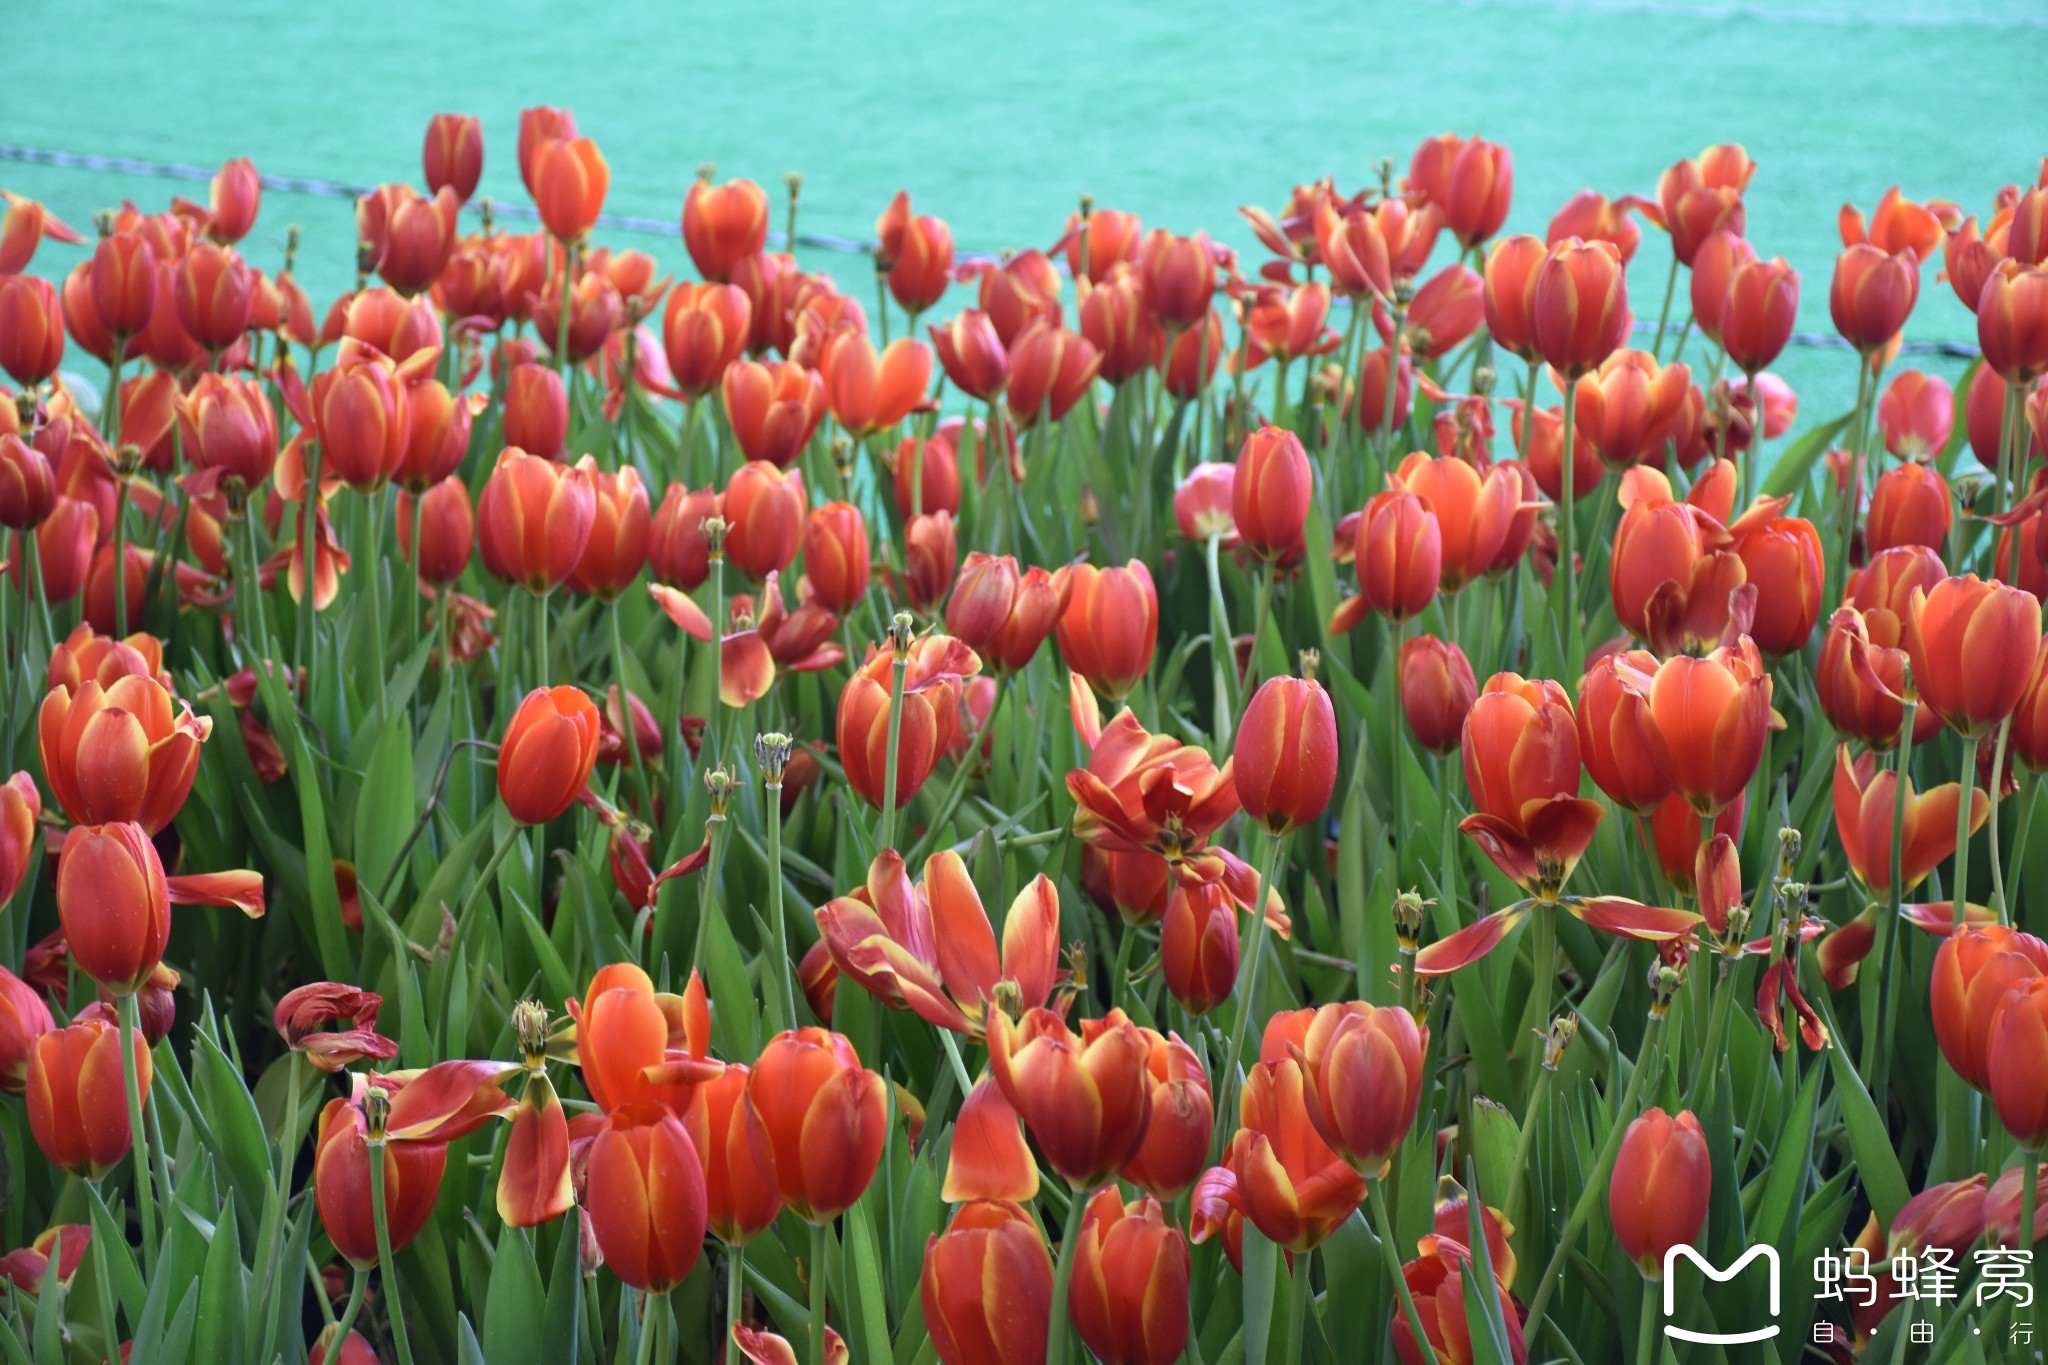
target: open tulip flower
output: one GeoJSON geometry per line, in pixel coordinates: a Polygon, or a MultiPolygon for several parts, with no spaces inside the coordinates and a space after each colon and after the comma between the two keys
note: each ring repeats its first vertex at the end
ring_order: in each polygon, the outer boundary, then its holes
{"type": "MultiPolygon", "coordinates": [[[[78,168],[28,156],[0,220],[0,1106],[10,1103],[0,1355],[80,1359],[740,1361],[1467,1363],[1650,1360],[1658,1327],[1750,1332],[1762,1300],[1665,1257],[1767,1244],[1870,1271],[1880,1301],[1788,1295],[1781,1331],[1839,1359],[1961,1358],[2015,1324],[2015,1303],[1907,1307],[1906,1257],[1977,1269],[2048,1229],[2048,957],[2039,810],[2048,753],[2048,169],[1994,179],[1998,136],[1941,143],[1969,205],[1913,198],[1915,140],[1892,138],[1874,191],[1827,182],[1887,112],[1866,103],[1793,169],[1699,130],[1631,172],[1602,147],[1441,131],[1362,180],[1302,167],[1182,222],[1201,176],[1150,190],[1146,220],[1088,197],[1006,225],[957,185],[874,183],[861,157],[772,180],[758,162],[675,177],[666,219],[632,127],[535,105],[508,119],[436,113],[332,223],[293,209],[311,162],[230,160],[192,197],[98,203],[78,168]]],[[[755,98],[761,126],[809,131],[787,95],[838,87],[806,69],[755,98]]],[[[1970,70],[1990,111],[2023,44],[1991,43],[1970,70]]],[[[715,117],[696,140],[753,156],[715,117]]]]}

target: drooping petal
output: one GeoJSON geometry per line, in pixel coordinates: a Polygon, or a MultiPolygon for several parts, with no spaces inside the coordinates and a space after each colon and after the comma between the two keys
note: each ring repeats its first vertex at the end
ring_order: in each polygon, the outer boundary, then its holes
{"type": "Polygon", "coordinates": [[[1704,920],[1697,912],[1650,906],[1624,897],[1570,897],[1561,903],[1575,916],[1592,927],[1609,933],[1650,942],[1668,941],[1682,937],[1704,920]]]}
{"type": "Polygon", "coordinates": [[[1035,1199],[1040,1183],[1039,1172],[1025,1142],[1018,1114],[992,1078],[983,1078],[960,1108],[955,1124],[941,1199],[951,1204],[980,1199],[1006,1200],[1021,1203],[1035,1199]]]}
{"type": "Polygon", "coordinates": [[[1415,969],[1419,977],[1432,977],[1446,975],[1479,960],[1499,944],[1535,906],[1535,902],[1526,900],[1496,912],[1430,945],[1416,954],[1415,969]]]}

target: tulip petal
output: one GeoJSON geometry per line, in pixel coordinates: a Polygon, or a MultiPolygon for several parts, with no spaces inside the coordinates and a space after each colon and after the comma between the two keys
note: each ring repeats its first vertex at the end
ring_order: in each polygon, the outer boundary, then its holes
{"type": "Polygon", "coordinates": [[[261,918],[266,913],[262,876],[254,871],[241,870],[228,872],[171,876],[165,879],[171,903],[231,907],[239,909],[249,918],[261,918]]]}
{"type": "Polygon", "coordinates": [[[1696,912],[1650,906],[1623,897],[1571,897],[1560,903],[1588,926],[1610,933],[1649,942],[1660,942],[1681,938],[1702,922],[1704,918],[1696,912]]]}
{"type": "Polygon", "coordinates": [[[1535,906],[1535,902],[1526,900],[1494,913],[1421,950],[1416,956],[1415,968],[1419,977],[1432,977],[1446,975],[1479,960],[1499,944],[1535,906]]]}
{"type": "Polygon", "coordinates": [[[708,616],[688,595],[676,588],[661,583],[649,583],[649,593],[672,622],[693,638],[709,643],[713,636],[713,628],[708,616]]]}
{"type": "Polygon", "coordinates": [[[950,1204],[983,1199],[1029,1202],[1038,1192],[1041,1177],[1028,1149],[1016,1111],[992,1078],[985,1077],[975,1086],[956,1117],[941,1199],[950,1204]]]}
{"type": "Polygon", "coordinates": [[[933,940],[939,971],[947,990],[969,1007],[979,1007],[990,997],[1003,971],[992,926],[963,859],[950,849],[935,854],[925,867],[924,887],[933,923],[933,940]]]}
{"type": "Polygon", "coordinates": [[[512,1120],[496,1194],[498,1213],[507,1226],[534,1227],[558,1217],[573,1206],[568,1127],[564,1109],[544,1071],[531,1074],[512,1120]]]}

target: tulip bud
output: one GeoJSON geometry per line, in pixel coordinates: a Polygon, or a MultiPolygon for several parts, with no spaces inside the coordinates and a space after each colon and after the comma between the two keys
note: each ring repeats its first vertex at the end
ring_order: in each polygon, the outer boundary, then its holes
{"type": "Polygon", "coordinates": [[[49,1008],[35,988],[4,968],[0,968],[0,1092],[18,1096],[25,1094],[31,1051],[37,1039],[56,1027],[49,1008]]]}
{"type": "Polygon", "coordinates": [[[828,1223],[859,1200],[878,1167],[886,1134],[886,1097],[881,1077],[862,1068],[849,1040],[821,1028],[805,1028],[777,1034],[763,1050],[747,1083],[746,1094],[747,1121],[754,1151],[766,1167],[781,1198],[799,1218],[816,1226],[828,1223]]]}
{"type": "Polygon", "coordinates": [[[1134,559],[1124,566],[1100,568],[1085,562],[1062,567],[1053,576],[1054,585],[1066,602],[1055,630],[1059,648],[1066,665],[1112,701],[1123,698],[1151,671],[1157,639],[1159,603],[1150,572],[1144,562],[1134,559]]]}
{"type": "Polygon", "coordinates": [[[34,387],[55,373],[63,355],[65,336],[62,308],[56,290],[40,277],[16,274],[0,276],[0,366],[23,388],[34,387]]]}
{"type": "Polygon", "coordinates": [[[1189,1332],[1188,1291],[1190,1260],[1185,1239],[1155,1198],[1143,1197],[1126,1205],[1117,1190],[1107,1187],[1091,1199],[1081,1216],[1068,1297],[1068,1311],[1085,1344],[1102,1365],[1170,1365],[1181,1357],[1189,1332]]]}
{"type": "Polygon", "coordinates": [[[1438,520],[1427,500],[1401,487],[1376,494],[1366,506],[1357,523],[1354,550],[1362,602],[1397,625],[1422,612],[1436,596],[1442,577],[1443,537],[1438,520]]]}
{"type": "MultiPolygon", "coordinates": [[[[1220,883],[1189,884],[1173,883],[1161,924],[1161,970],[1170,993],[1191,1016],[1202,1017],[1231,996],[1238,975],[1240,954],[1235,907],[1220,883]]],[[[1110,854],[1110,858],[1133,856],[1110,854]]]]}
{"type": "Polygon", "coordinates": [[[177,319],[192,340],[212,352],[224,351],[241,338],[249,323],[254,303],[254,277],[246,263],[228,246],[201,244],[192,248],[174,267],[172,298],[177,319]]]}
{"type": "MultiPolygon", "coordinates": [[[[28,1118],[33,1138],[51,1164],[83,1179],[99,1180],[129,1153],[131,1142],[127,1108],[114,1100],[124,1092],[121,1028],[102,1018],[82,1018],[66,1028],[43,1031],[30,1043],[26,1084],[28,1118]]],[[[138,1036],[132,1040],[139,1092],[146,1101],[153,1074],[148,1044],[138,1036]]]]}
{"type": "Polygon", "coordinates": [[[1659,665],[1654,655],[1641,649],[1607,655],[1590,667],[1582,681],[1576,715],[1581,754],[1592,780],[1622,809],[1640,815],[1655,812],[1673,788],[1654,756],[1659,739],[1645,694],[1627,680],[1626,669],[1637,675],[1654,675],[1659,665]]]}
{"type": "Polygon", "coordinates": [[[1428,1032],[1407,1009],[1352,1002],[1324,1006],[1316,1011],[1300,1051],[1308,1114],[1324,1140],[1359,1172],[1371,1178],[1382,1171],[1411,1128],[1420,1099],[1428,1032]]]}
{"type": "Polygon", "coordinates": [[[1851,246],[1838,256],[1830,290],[1830,312],[1838,332],[1866,357],[1886,347],[1899,334],[1916,301],[1918,285],[1918,262],[1910,251],[1896,257],[1866,243],[1851,246]]]}
{"type": "Polygon", "coordinates": [[[1695,1116],[1688,1110],[1673,1117],[1654,1107],[1627,1126],[1609,1183],[1609,1212],[1617,1242],[1647,1279],[1661,1280],[1665,1253],[1672,1247],[1695,1243],[1704,1225],[1711,1192],[1712,1172],[1705,1137],[1695,1116]]]}
{"type": "Polygon", "coordinates": [[[320,1115],[315,1151],[314,1188],[323,1228],[343,1258],[360,1269],[376,1264],[378,1257],[370,1163],[375,1158],[383,1163],[383,1199],[389,1243],[394,1252],[410,1244],[431,1219],[446,1165],[446,1143],[388,1139],[383,1126],[390,1109],[385,1090],[372,1085],[362,1105],[338,1098],[329,1101],[320,1115]]]}
{"type": "Polygon", "coordinates": [[[2013,666],[2013,661],[2033,659],[2042,638],[2041,606],[2032,593],[1971,574],[1942,580],[1923,594],[1916,588],[1913,609],[1905,618],[1903,636],[1922,703],[1966,739],[1986,736],[2016,709],[2028,683],[2029,669],[2013,666]]]}
{"type": "Polygon", "coordinates": [[[788,567],[794,557],[803,532],[806,500],[801,471],[784,471],[769,462],[754,460],[732,475],[723,496],[723,513],[729,527],[723,547],[730,563],[748,577],[758,582],[788,567]]]}
{"type": "Polygon", "coordinates": [[[768,206],[765,192],[751,180],[738,180],[714,186],[707,175],[694,180],[686,193],[682,214],[682,234],[693,263],[707,280],[726,282],[741,261],[764,250],[768,228],[768,206]]]}
{"type": "Polygon", "coordinates": [[[19,531],[33,530],[47,518],[55,508],[58,495],[52,468],[47,458],[40,450],[13,434],[0,435],[0,526],[19,531]]]}
{"type": "Polygon", "coordinates": [[[548,139],[539,143],[525,160],[529,187],[543,223],[551,235],[565,244],[579,242],[597,222],[609,185],[608,164],[592,139],[569,136],[548,139]]]}
{"type": "Polygon", "coordinates": [[[1935,957],[1929,993],[1929,1012],[1942,1053],[1959,1076],[1978,1091],[1990,1091],[1992,1078],[1990,1052],[1994,1020],[2008,991],[2048,973],[2048,943],[2002,925],[1966,927],[1944,939],[1935,957]]]}
{"type": "Polygon", "coordinates": [[[1788,342],[1796,317],[1799,298],[1799,275],[1781,257],[1769,260],[1753,259],[1735,266],[1729,276],[1726,295],[1719,317],[1720,337],[1732,365],[1747,374],[1757,373],[1775,361],[1788,342]]]}
{"type": "Polygon", "coordinates": [[[530,361],[514,366],[506,379],[503,409],[503,430],[506,443],[542,459],[553,460],[565,451],[569,417],[566,389],[556,370],[530,361]]]}
{"type": "Polygon", "coordinates": [[[401,490],[396,501],[397,534],[402,554],[413,558],[421,581],[443,587],[456,581],[468,565],[473,545],[474,515],[465,483],[452,475],[429,487],[419,499],[419,547],[416,557],[412,541],[413,495],[401,490]]]}
{"type": "Polygon", "coordinates": [[[1625,339],[1631,322],[1620,252],[1609,242],[1570,239],[1550,247],[1537,271],[1530,304],[1538,348],[1546,362],[1570,381],[1597,368],[1625,339]]]}
{"type": "Polygon", "coordinates": [[[1253,553],[1268,561],[1280,558],[1300,546],[1313,493],[1314,478],[1301,443],[1292,431],[1268,426],[1248,436],[1239,454],[1231,484],[1231,514],[1242,543],[1253,553]]]}
{"type": "MultiPolygon", "coordinates": [[[[2048,368],[2048,267],[2038,262],[2023,267],[2018,261],[2001,261],[1990,271],[1976,306],[1979,340],[1986,367],[2010,384],[2029,385],[2048,368]]],[[[2037,196],[2037,202],[2048,203],[2048,196],[2037,196]]]]}
{"type": "Polygon", "coordinates": [[[1276,677],[1263,683],[1248,704],[1235,736],[1233,763],[1237,793],[1248,816],[1276,837],[1315,823],[1323,815],[1335,785],[1338,748],[1334,710],[1326,690],[1311,679],[1276,677]]]}
{"type": "Polygon", "coordinates": [[[577,687],[562,685],[531,690],[508,723],[498,754],[497,777],[499,796],[516,822],[529,825],[544,824],[562,815],[583,790],[595,765],[602,727],[595,704],[577,687]]]}
{"type": "Polygon", "coordinates": [[[686,1279],[700,1257],[707,1224],[707,1201],[703,1164],[686,1128],[674,1114],[652,1104],[627,1104],[611,1111],[589,1147],[583,1201],[606,1266],[626,1285],[653,1294],[665,1293],[686,1279]]]}
{"type": "Polygon", "coordinates": [[[944,1365],[1022,1365],[1044,1361],[1054,1286],[1053,1262],[1034,1219],[1017,1204],[983,1200],[961,1205],[943,1233],[927,1238],[920,1281],[921,1306],[932,1346],[944,1365]]]}
{"type": "Polygon", "coordinates": [[[595,597],[602,602],[614,602],[635,581],[646,559],[650,533],[649,499],[636,469],[626,464],[613,474],[599,470],[593,457],[585,456],[576,467],[587,476],[594,494],[594,514],[588,539],[566,582],[575,591],[595,597]]]}

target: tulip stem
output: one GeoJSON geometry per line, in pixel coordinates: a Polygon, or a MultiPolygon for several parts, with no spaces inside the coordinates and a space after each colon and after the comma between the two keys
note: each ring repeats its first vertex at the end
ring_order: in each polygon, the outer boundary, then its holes
{"type": "Polygon", "coordinates": [[[1238,1089],[1242,1072],[1240,1062],[1251,1016],[1256,1010],[1266,928],[1264,911],[1279,854],[1285,842],[1285,835],[1269,837],[1259,863],[1257,886],[1249,924],[1245,932],[1248,941],[1240,954],[1246,966],[1237,991],[1237,1010],[1228,1051],[1224,1054],[1216,1126],[1219,1138],[1230,1128],[1225,1118],[1235,1112],[1234,1092],[1238,1089]]]}
{"type": "Polygon", "coordinates": [[[1986,823],[1993,890],[1991,907],[2001,923],[2007,922],[2009,915],[2000,855],[1999,804],[2013,715],[2008,714],[1999,726],[1988,787],[1989,815],[1986,823]]]}
{"type": "Polygon", "coordinates": [[[1380,432],[1376,443],[1380,469],[1389,465],[1388,448],[1391,444],[1395,410],[1399,402],[1400,364],[1402,350],[1406,337],[1407,306],[1397,298],[1393,307],[1394,323],[1394,334],[1388,345],[1388,361],[1382,401],[1380,432]]]}
{"type": "Polygon", "coordinates": [[[412,581],[409,585],[408,604],[409,650],[418,646],[422,633],[422,614],[420,603],[422,578],[419,571],[422,555],[421,539],[423,526],[424,495],[411,498],[410,532],[411,560],[410,566],[412,581]]]}
{"type": "Polygon", "coordinates": [[[1230,746],[1233,718],[1240,708],[1236,686],[1236,667],[1219,567],[1221,533],[1212,533],[1205,541],[1206,566],[1210,603],[1210,628],[1214,697],[1214,746],[1219,751],[1230,746]]]}
{"type": "Polygon", "coordinates": [[[808,1359],[811,1365],[824,1365],[827,1322],[826,1226],[814,1223],[811,1229],[811,1258],[808,1268],[811,1313],[808,1335],[808,1359]]]}
{"type": "MultiPolygon", "coordinates": [[[[1250,650],[1244,670],[1243,692],[1248,693],[1254,690],[1260,675],[1260,643],[1270,614],[1274,585],[1274,567],[1272,561],[1266,561],[1262,568],[1254,618],[1250,650]]],[[[1231,647],[1232,642],[1226,641],[1226,648],[1231,647]]]]}
{"type": "MultiPolygon", "coordinates": [[[[1532,970],[1531,990],[1533,1026],[1538,1032],[1547,1033],[1550,1022],[1556,972],[1556,905],[1540,902],[1534,909],[1531,926],[1532,970]]],[[[1535,1059],[1540,1065],[1544,1045],[1539,1039],[1535,1048],[1535,1059]]]]}
{"type": "Polygon", "coordinates": [[[569,243],[564,241],[562,245],[561,296],[553,358],[558,375],[563,377],[566,385],[568,374],[567,350],[570,329],[573,251],[569,243]]]}
{"type": "MultiPolygon", "coordinates": [[[[1825,600],[1837,600],[1849,572],[1856,518],[1856,471],[1852,468],[1849,475],[1849,487],[1841,491],[1837,512],[1840,543],[1838,554],[1829,566],[1829,574],[1833,581],[1825,600]]],[[[1864,440],[1864,415],[1869,401],[1870,375],[1868,364],[1859,355],[1857,393],[1852,414],[1852,464],[1861,460],[1864,440]]]]}
{"type": "Polygon", "coordinates": [[[1528,1168],[1533,1152],[1535,1135],[1555,1071],[1548,1067],[1540,1067],[1530,1095],[1525,1119],[1519,1135],[1511,1169],[1510,1184],[1506,1202],[1502,1207],[1509,1219],[1527,1226],[1527,1220],[1521,1220],[1517,1212],[1522,1195],[1527,1185],[1528,1168]]]}
{"type": "MultiPolygon", "coordinates": [[[[723,757],[721,730],[723,699],[722,665],[725,609],[723,584],[724,556],[722,545],[709,555],[709,580],[711,588],[710,613],[711,693],[707,706],[707,719],[703,745],[709,754],[711,766],[716,767],[723,757]]],[[[679,642],[679,668],[685,646],[679,642]]]]}
{"type": "Polygon", "coordinates": [[[938,1032],[952,1069],[960,1088],[963,1101],[973,1091],[974,1083],[966,1067],[953,1031],[942,1027],[938,1032]]]}
{"type": "Polygon", "coordinates": [[[1068,1304],[1073,1268],[1074,1247],[1080,1238],[1086,1208],[1095,1190],[1076,1190],[1068,1204],[1056,1266],[1052,1297],[1050,1302],[1045,1365],[1065,1365],[1069,1357],[1071,1330],[1068,1304]]]}
{"type": "Polygon", "coordinates": [[[143,1235],[145,1274],[153,1272],[157,1255],[157,1214],[151,1180],[148,1136],[142,1120],[140,1081],[133,1047],[139,1030],[139,1009],[135,995],[131,992],[120,996],[118,1001],[124,1090],[126,1099],[139,1217],[143,1235]]]}
{"type": "Polygon", "coordinates": [[[1366,1182],[1377,1238],[1415,1347],[1425,1365],[1437,1365],[1437,1357],[1426,1333],[1404,1275],[1395,1232],[1388,1214],[1381,1178],[1368,1177],[1366,1182]]]}
{"type": "Polygon", "coordinates": [[[877,847],[883,851],[895,848],[895,824],[899,803],[898,794],[899,754],[907,657],[904,651],[898,650],[892,666],[890,709],[888,725],[884,788],[880,795],[881,817],[881,835],[877,847]]]}
{"type": "Polygon", "coordinates": [[[1561,454],[1562,502],[1560,517],[1560,571],[1564,576],[1563,610],[1565,619],[1565,641],[1569,679],[1579,679],[1583,673],[1583,647],[1578,616],[1578,593],[1576,551],[1576,507],[1574,433],[1576,401],[1576,382],[1568,381],[1564,387],[1561,454]]]}
{"type": "Polygon", "coordinates": [[[795,1006],[795,991],[783,888],[781,780],[765,783],[764,819],[767,827],[769,904],[776,957],[774,976],[779,984],[774,1023],[777,1032],[798,1027],[795,1006]]]}
{"type": "Polygon", "coordinates": [[[727,1319],[727,1338],[737,1350],[737,1328],[741,1325],[744,1303],[744,1244],[734,1244],[728,1248],[726,1309],[727,1319]]]}
{"type": "MultiPolygon", "coordinates": [[[[2032,1147],[2023,1149],[2020,1215],[2016,1228],[2016,1238],[2019,1248],[2031,1251],[2037,1240],[2035,1233],[2038,1199],[2039,1155],[2032,1147]]],[[[2029,1266],[2036,1284],[2041,1279],[2038,1266],[2029,1266]]]]}
{"type": "Polygon", "coordinates": [[[2019,922],[2020,886],[2025,864],[2034,800],[2040,783],[2035,776],[2028,774],[2022,778],[2014,843],[2011,860],[2012,866],[2008,903],[2015,923],[2019,922]]]}
{"type": "MultiPolygon", "coordinates": [[[[610,640],[621,727],[625,732],[631,758],[636,790],[642,803],[642,816],[654,824],[652,789],[639,739],[624,666],[625,656],[619,619],[619,606],[615,603],[605,610],[609,620],[610,640]]],[[[416,529],[414,544],[418,545],[416,529]]]]}
{"type": "Polygon", "coordinates": [[[1952,932],[1960,932],[1965,922],[1968,888],[1969,843],[1976,777],[1976,760],[1981,737],[1971,736],[1963,739],[1956,837],[1952,932]]]}
{"type": "Polygon", "coordinates": [[[470,894],[463,903],[457,919],[458,927],[465,927],[470,923],[472,915],[487,893],[501,864],[520,832],[521,826],[514,823],[497,842],[484,868],[470,894]]]}
{"type": "Polygon", "coordinates": [[[1313,1295],[1310,1271],[1313,1258],[1313,1249],[1296,1253],[1293,1266],[1287,1331],[1281,1359],[1291,1362],[1304,1360],[1305,1333],[1308,1311],[1313,1295]]]}
{"type": "Polygon", "coordinates": [[[129,477],[117,477],[117,488],[113,519],[113,555],[115,604],[114,635],[117,640],[128,635],[128,607],[125,566],[127,537],[126,533],[127,511],[129,499],[129,477]]]}
{"type": "MultiPolygon", "coordinates": [[[[550,683],[547,595],[531,595],[533,623],[533,657],[535,672],[532,682],[532,688],[546,688],[550,683]]],[[[624,718],[630,723],[630,715],[624,718]]]]}
{"type": "Polygon", "coordinates": [[[1651,354],[1653,359],[1659,357],[1669,318],[1680,263],[1674,251],[1652,347],[1651,354]]]}
{"type": "Polygon", "coordinates": [[[298,518],[298,553],[300,560],[301,593],[296,612],[294,665],[297,676],[303,676],[310,654],[316,643],[313,619],[316,613],[316,599],[313,544],[320,473],[320,444],[317,439],[309,439],[304,444],[306,475],[298,518]]]}
{"type": "Polygon", "coordinates": [[[338,1361],[364,1301],[370,1272],[366,1266],[356,1270],[352,1290],[341,1317],[335,1326],[328,1358],[338,1361]]]}
{"type": "Polygon", "coordinates": [[[1869,1083],[1873,1099],[1882,1107],[1887,1087],[1891,1041],[1890,990],[1897,950],[1897,938],[1903,902],[1903,848],[1906,793],[1918,704],[1916,697],[1909,697],[1903,702],[1901,726],[1894,759],[1895,784],[1889,852],[1888,914],[1879,918],[1877,934],[1881,941],[1872,945],[1883,968],[1871,994],[1876,1014],[1864,1036],[1862,1074],[1869,1083]]]}
{"type": "Polygon", "coordinates": [[[372,1210],[381,1280],[394,1342],[401,1365],[413,1365],[401,1294],[390,1241],[385,1195],[385,1138],[367,1141],[372,1210]]]}
{"type": "Polygon", "coordinates": [[[1595,1205],[1605,1198],[1608,1179],[1648,1073],[1658,1068],[1658,1044],[1665,1021],[1661,1015],[1652,1015],[1646,1028],[1636,1064],[1613,1116],[1613,1121],[1598,1160],[1574,1206],[1560,1240],[1542,1274],[1525,1321],[1525,1336],[1533,1337],[1541,1326],[1548,1300],[1561,1280],[1563,1267],[1579,1235],[1590,1218],[1595,1205]]]}
{"type": "Polygon", "coordinates": [[[1657,1365],[1659,1345],[1655,1329],[1657,1313],[1657,1299],[1660,1289],[1658,1282],[1645,1278],[1642,1283],[1643,1289],[1639,1311],[1639,1327],[1636,1353],[1634,1358],[1638,1365],[1657,1365]]]}

